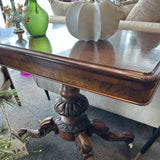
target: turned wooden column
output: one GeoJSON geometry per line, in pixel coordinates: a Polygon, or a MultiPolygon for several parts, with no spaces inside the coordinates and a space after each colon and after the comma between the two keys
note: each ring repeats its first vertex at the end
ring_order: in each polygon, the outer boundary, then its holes
{"type": "Polygon", "coordinates": [[[59,133],[62,138],[66,140],[73,141],[75,140],[75,134],[82,131],[86,130],[87,126],[89,126],[90,122],[84,112],[85,112],[89,105],[88,101],[86,97],[80,94],[80,92],[78,88],[71,87],[66,85],[62,85],[60,91],[60,96],[55,102],[55,111],[61,116],[56,120],[56,124],[59,130],[59,133]]]}

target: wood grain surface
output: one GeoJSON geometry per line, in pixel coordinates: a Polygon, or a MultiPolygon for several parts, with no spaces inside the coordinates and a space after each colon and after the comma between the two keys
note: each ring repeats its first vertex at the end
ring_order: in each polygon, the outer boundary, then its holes
{"type": "Polygon", "coordinates": [[[45,41],[41,36],[39,39],[29,36],[26,32],[22,35],[17,35],[13,33],[13,28],[2,30],[0,32],[1,39],[0,40],[0,64],[16,69],[57,81],[63,84],[82,89],[121,100],[142,105],[148,104],[151,100],[158,86],[160,78],[160,34],[120,30],[119,30],[111,37],[107,41],[89,42],[79,41],[71,36],[64,25],[53,25],[48,28],[45,41]],[[46,50],[45,46],[51,47],[50,49],[46,50]],[[48,41],[49,45],[43,45],[48,41]]]}

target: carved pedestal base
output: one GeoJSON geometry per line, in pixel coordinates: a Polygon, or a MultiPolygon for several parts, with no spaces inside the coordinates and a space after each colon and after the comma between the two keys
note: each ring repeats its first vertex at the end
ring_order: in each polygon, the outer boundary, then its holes
{"type": "Polygon", "coordinates": [[[79,93],[79,89],[70,87],[68,86],[62,85],[61,92],[60,90],[61,97],[56,100],[55,107],[56,112],[58,112],[61,116],[54,122],[51,116],[45,119],[41,122],[40,129],[35,130],[29,129],[21,129],[19,132],[19,136],[26,134],[33,138],[39,138],[45,136],[50,132],[53,131],[57,134],[59,133],[60,136],[65,140],[71,141],[75,141],[75,142],[79,149],[82,155],[84,160],[93,160],[92,146],[89,138],[93,133],[96,134],[105,140],[112,141],[123,141],[128,144],[134,141],[134,135],[130,132],[114,133],[109,131],[109,129],[106,125],[105,123],[100,120],[97,120],[89,121],[86,114],[84,114],[85,111],[88,107],[88,100],[84,96],[79,93]]]}

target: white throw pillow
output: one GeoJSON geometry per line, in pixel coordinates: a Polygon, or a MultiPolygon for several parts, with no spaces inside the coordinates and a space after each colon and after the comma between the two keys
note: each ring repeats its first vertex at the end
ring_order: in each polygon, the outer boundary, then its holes
{"type": "Polygon", "coordinates": [[[127,17],[126,20],[131,21],[137,21],[154,22],[160,22],[160,0],[139,0],[135,6],[131,11],[127,17]]]}
{"type": "Polygon", "coordinates": [[[54,15],[61,16],[66,16],[66,13],[68,9],[72,4],[73,3],[75,2],[64,2],[57,0],[49,0],[52,10],[54,15]]]}
{"type": "Polygon", "coordinates": [[[135,5],[136,4],[132,4],[128,5],[122,5],[118,8],[119,14],[120,21],[121,20],[125,20],[131,10],[135,5]]]}

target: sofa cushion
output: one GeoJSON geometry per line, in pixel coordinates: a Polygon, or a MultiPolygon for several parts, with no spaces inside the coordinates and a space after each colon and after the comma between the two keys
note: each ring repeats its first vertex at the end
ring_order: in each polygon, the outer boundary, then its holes
{"type": "Polygon", "coordinates": [[[126,20],[131,21],[138,21],[155,22],[160,22],[160,0],[139,0],[137,3],[128,15],[126,19],[126,20]]]}
{"type": "Polygon", "coordinates": [[[135,5],[136,4],[131,4],[127,5],[122,5],[118,8],[119,14],[120,21],[121,20],[125,20],[131,10],[135,5]]]}
{"type": "Polygon", "coordinates": [[[61,16],[66,16],[66,13],[68,9],[72,4],[73,3],[75,2],[64,2],[57,0],[49,0],[52,10],[54,15],[61,16]]]}

